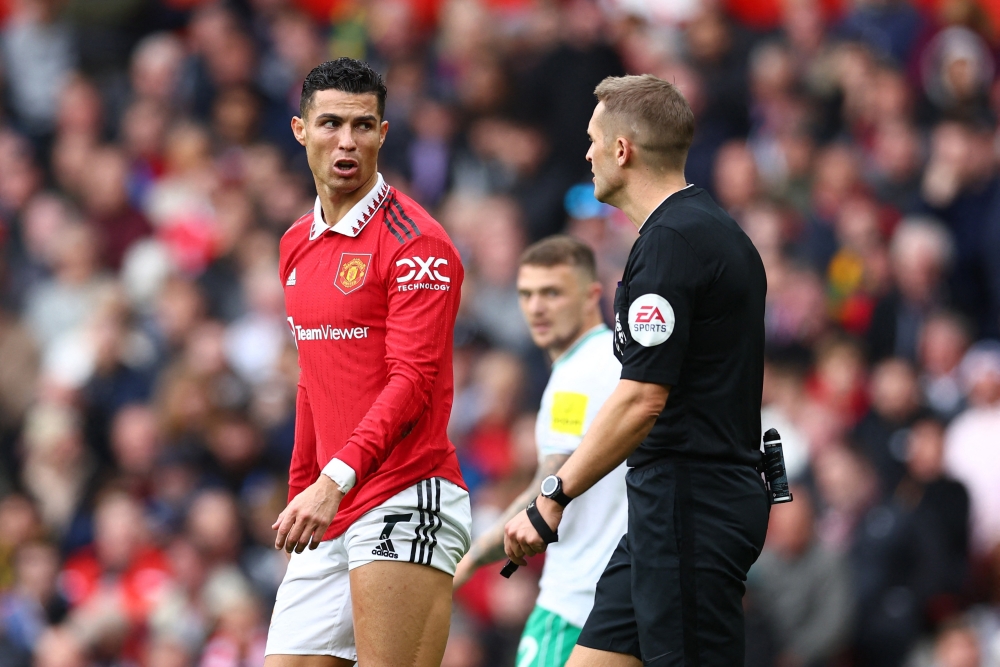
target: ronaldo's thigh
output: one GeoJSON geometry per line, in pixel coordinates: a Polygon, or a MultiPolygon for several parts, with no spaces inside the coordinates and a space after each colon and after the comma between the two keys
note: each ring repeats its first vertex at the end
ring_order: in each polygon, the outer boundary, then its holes
{"type": "Polygon", "coordinates": [[[407,562],[377,560],[351,570],[350,576],[356,648],[360,667],[393,667],[398,666],[439,667],[444,654],[449,631],[452,602],[452,576],[436,568],[407,562]]]}

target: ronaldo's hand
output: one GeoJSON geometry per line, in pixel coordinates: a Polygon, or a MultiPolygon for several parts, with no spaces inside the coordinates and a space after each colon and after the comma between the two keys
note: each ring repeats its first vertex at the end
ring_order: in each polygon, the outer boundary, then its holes
{"type": "Polygon", "coordinates": [[[279,515],[272,527],[278,532],[275,544],[276,549],[284,548],[286,552],[302,553],[307,545],[311,550],[316,548],[335,517],[339,505],[344,496],[332,479],[320,473],[319,479],[296,496],[279,515]]]}
{"type": "MultiPolygon", "coordinates": [[[[544,552],[547,546],[530,521],[526,510],[519,513],[506,524],[504,531],[504,546],[506,555],[516,564],[520,566],[526,565],[525,558],[544,552]]],[[[556,532],[562,519],[563,509],[559,504],[547,498],[540,496],[535,501],[539,513],[552,530],[556,532]]]]}

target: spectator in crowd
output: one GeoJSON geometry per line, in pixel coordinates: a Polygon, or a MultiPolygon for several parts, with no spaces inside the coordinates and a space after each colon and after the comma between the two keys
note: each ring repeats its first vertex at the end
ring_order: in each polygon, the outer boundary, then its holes
{"type": "Polygon", "coordinates": [[[969,405],[949,426],[946,435],[945,465],[950,474],[967,486],[971,498],[973,547],[978,554],[987,553],[1000,542],[1000,487],[995,483],[1000,472],[1000,453],[995,445],[1000,421],[1000,345],[991,341],[976,344],[965,354],[959,370],[969,405]]]}
{"type": "Polygon", "coordinates": [[[14,15],[8,18],[3,30],[3,55],[6,75],[13,105],[27,132],[36,137],[43,138],[53,129],[59,96],[77,61],[72,28],[60,14],[58,3],[53,0],[28,0],[20,4],[14,15]]]}
{"type": "Polygon", "coordinates": [[[984,646],[983,640],[969,620],[961,618],[955,618],[944,624],[933,641],[915,650],[907,662],[905,667],[981,667],[985,666],[992,667],[996,662],[995,656],[990,655],[988,647],[984,646]]]}
{"type": "Polygon", "coordinates": [[[792,486],[793,502],[772,507],[765,548],[748,577],[754,600],[774,629],[778,653],[777,664],[816,667],[833,664],[832,659],[846,646],[850,630],[853,602],[850,575],[845,559],[822,544],[815,536],[813,501],[805,486],[792,486]]]}
{"type": "Polygon", "coordinates": [[[922,419],[913,424],[902,437],[906,467],[902,478],[880,503],[868,511],[859,527],[853,551],[859,603],[857,622],[859,662],[865,665],[902,665],[909,649],[924,630],[944,621],[960,607],[969,565],[969,498],[964,486],[945,475],[943,465],[944,435],[941,423],[931,419],[922,419]]]}
{"type": "Polygon", "coordinates": [[[945,311],[932,315],[925,321],[920,333],[918,349],[918,363],[923,372],[920,380],[923,399],[929,409],[945,421],[949,421],[960,413],[964,406],[964,396],[959,377],[959,365],[970,343],[971,333],[967,321],[955,313],[945,311]]]}
{"type": "Polygon", "coordinates": [[[947,305],[942,279],[952,260],[952,242],[948,230],[932,220],[910,218],[901,222],[893,237],[890,254],[896,290],[882,299],[875,307],[869,331],[869,352],[872,360],[880,360],[888,356],[897,356],[910,360],[916,359],[918,339],[921,327],[931,313],[947,305]]]}
{"type": "Polygon", "coordinates": [[[15,582],[10,591],[0,597],[0,616],[3,620],[4,634],[13,651],[20,653],[25,660],[32,654],[39,640],[48,627],[59,624],[67,617],[68,603],[57,588],[57,576],[59,572],[59,554],[53,545],[39,541],[24,543],[18,550],[15,557],[15,582]]]}
{"type": "Polygon", "coordinates": [[[906,430],[918,415],[920,408],[919,389],[913,368],[906,360],[894,358],[879,363],[873,370],[870,385],[871,407],[854,430],[853,437],[860,449],[875,467],[883,490],[889,492],[896,487],[903,475],[906,458],[906,430]]]}

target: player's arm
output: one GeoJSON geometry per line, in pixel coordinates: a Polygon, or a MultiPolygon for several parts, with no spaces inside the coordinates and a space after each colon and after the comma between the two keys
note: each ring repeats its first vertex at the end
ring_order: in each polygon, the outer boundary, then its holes
{"type": "Polygon", "coordinates": [[[397,444],[411,432],[430,405],[433,389],[450,352],[464,271],[455,250],[448,240],[421,235],[401,246],[390,261],[386,280],[388,309],[386,322],[385,359],[387,370],[387,383],[349,439],[335,455],[333,461],[342,463],[349,472],[351,485],[359,483],[376,471],[389,456],[397,444]],[[414,283],[432,284],[437,289],[411,289],[414,283]]]}
{"type": "Polygon", "coordinates": [[[277,530],[275,548],[301,553],[307,545],[315,549],[333,518],[343,496],[330,479],[321,473],[316,459],[317,441],[311,408],[306,387],[300,383],[297,388],[295,433],[292,458],[289,473],[289,503],[271,527],[277,530]]]}
{"type": "MultiPolygon", "coordinates": [[[[632,453],[649,433],[663,409],[669,394],[669,387],[653,383],[620,380],[614,391],[601,408],[577,449],[555,473],[563,480],[563,492],[572,498],[580,496],[606,475],[617,467],[632,453]]],[[[524,565],[524,557],[540,553],[546,546],[532,526],[526,515],[519,511],[507,525],[504,537],[506,554],[518,565],[524,565]]],[[[538,496],[537,505],[539,510],[553,528],[557,526],[564,510],[559,504],[538,495],[538,487],[534,486],[528,501],[538,496]]]]}
{"type": "MultiPolygon", "coordinates": [[[[563,480],[563,492],[572,498],[579,497],[630,456],[649,433],[663,409],[669,396],[670,387],[659,384],[622,379],[599,412],[576,452],[566,462],[556,474],[563,480]]],[[[539,501],[559,507],[555,502],[543,497],[539,501]]]]}
{"type": "Polygon", "coordinates": [[[542,460],[533,479],[525,489],[508,507],[493,526],[474,542],[470,550],[459,564],[455,574],[454,584],[456,588],[462,586],[479,567],[501,560],[504,556],[504,527],[506,523],[524,509],[538,494],[541,481],[546,477],[557,473],[570,456],[567,454],[550,454],[542,460]]]}

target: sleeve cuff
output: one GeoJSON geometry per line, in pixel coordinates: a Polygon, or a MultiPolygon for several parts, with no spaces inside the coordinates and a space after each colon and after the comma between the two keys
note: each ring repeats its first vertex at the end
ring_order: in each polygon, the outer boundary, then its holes
{"type": "Polygon", "coordinates": [[[357,476],[355,470],[338,458],[334,458],[322,469],[322,474],[326,475],[336,483],[340,491],[345,494],[349,492],[355,485],[357,480],[357,476]]]}
{"type": "Polygon", "coordinates": [[[627,367],[623,366],[621,374],[621,379],[654,384],[671,387],[675,386],[679,380],[679,373],[672,370],[668,371],[657,371],[652,369],[627,367]]]}

